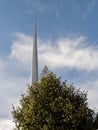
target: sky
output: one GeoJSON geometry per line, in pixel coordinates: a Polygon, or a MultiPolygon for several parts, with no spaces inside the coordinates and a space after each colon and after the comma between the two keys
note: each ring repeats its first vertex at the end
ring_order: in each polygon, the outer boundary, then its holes
{"type": "Polygon", "coordinates": [[[73,84],[76,88],[82,91],[88,92],[88,99],[89,107],[95,110],[95,112],[98,112],[98,15],[97,17],[98,11],[98,1],[96,0],[36,0],[0,0],[0,105],[1,103],[0,110],[0,130],[12,130],[14,126],[12,117],[11,113],[12,109],[12,104],[16,106],[18,105],[21,98],[21,93],[26,93],[27,89],[27,85],[30,81],[31,69],[31,62],[32,50],[33,38],[34,20],[34,16],[36,16],[37,23],[38,47],[39,72],[39,79],[44,65],[48,66],[49,70],[53,71],[55,74],[63,80],[67,80],[69,84],[73,84]]]}

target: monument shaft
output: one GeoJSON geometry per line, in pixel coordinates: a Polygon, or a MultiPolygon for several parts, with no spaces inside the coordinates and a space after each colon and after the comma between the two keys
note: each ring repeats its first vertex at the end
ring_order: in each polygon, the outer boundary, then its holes
{"type": "Polygon", "coordinates": [[[34,31],[33,44],[33,51],[32,55],[33,53],[32,60],[32,73],[31,71],[32,75],[31,84],[38,81],[38,61],[37,48],[37,38],[36,25],[36,17],[34,20],[34,31]]]}

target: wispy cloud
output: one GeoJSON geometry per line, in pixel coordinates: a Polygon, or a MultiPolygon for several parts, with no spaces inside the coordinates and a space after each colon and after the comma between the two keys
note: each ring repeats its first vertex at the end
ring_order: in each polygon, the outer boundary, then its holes
{"type": "MultiPolygon", "coordinates": [[[[28,14],[29,13],[35,15],[40,13],[44,13],[50,9],[50,6],[48,4],[44,3],[43,3],[39,0],[28,0],[30,1],[26,0],[25,2],[26,4],[28,14]]],[[[24,2],[24,1],[23,0],[23,2],[24,2]]]]}
{"type": "Polygon", "coordinates": [[[91,0],[91,1],[88,5],[87,11],[90,12],[91,12],[95,5],[96,1],[97,0],[91,0]]]}
{"type": "Polygon", "coordinates": [[[16,33],[15,36],[15,40],[11,42],[13,42],[11,49],[11,54],[9,56],[10,60],[12,60],[16,61],[20,63],[19,66],[21,63],[22,67],[24,64],[25,69],[28,69],[28,65],[30,65],[31,58],[32,44],[32,38],[28,36],[24,35],[26,34],[20,33],[16,33]]]}
{"type": "Polygon", "coordinates": [[[74,0],[69,0],[69,5],[71,8],[71,12],[72,10],[73,15],[75,15],[75,18],[77,16],[82,18],[85,19],[89,16],[90,16],[90,15],[94,9],[94,8],[96,4],[96,0],[91,0],[81,1],[81,4],[80,1],[75,0],[73,1],[74,0]]]}
{"type": "Polygon", "coordinates": [[[14,126],[13,122],[10,120],[0,120],[0,129],[3,130],[13,130],[14,126]]]}
{"type": "MultiPolygon", "coordinates": [[[[80,70],[91,71],[97,69],[98,71],[98,61],[97,63],[98,52],[96,49],[87,46],[83,47],[86,43],[85,37],[79,37],[75,38],[63,38],[59,39],[54,42],[50,41],[47,42],[47,41],[38,40],[39,59],[40,64],[46,64],[53,68],[64,67],[72,68],[80,70]]],[[[20,63],[27,64],[29,63],[31,57],[30,57],[32,45],[32,39],[29,37],[23,34],[19,34],[19,37],[21,37],[21,41],[20,39],[17,39],[17,41],[13,41],[12,50],[11,55],[10,53],[10,58],[11,58],[20,62],[20,63]],[[25,37],[26,39],[23,38],[25,37]]]]}
{"type": "Polygon", "coordinates": [[[85,12],[83,13],[83,17],[86,18],[88,17],[93,10],[96,3],[96,0],[92,0],[88,2],[90,3],[87,4],[87,8],[85,12]]]}
{"type": "Polygon", "coordinates": [[[89,79],[86,81],[86,84],[85,82],[81,84],[80,83],[76,85],[81,88],[82,92],[83,91],[85,90],[87,93],[88,102],[91,109],[95,110],[95,112],[98,112],[98,81],[96,77],[93,81],[89,79]]]}

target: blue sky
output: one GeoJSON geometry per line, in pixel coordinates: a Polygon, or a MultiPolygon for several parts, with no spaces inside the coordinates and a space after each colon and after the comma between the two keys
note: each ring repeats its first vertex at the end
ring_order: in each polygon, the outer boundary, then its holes
{"type": "Polygon", "coordinates": [[[29,83],[30,76],[31,60],[31,56],[33,36],[33,31],[34,17],[36,14],[37,22],[38,45],[39,69],[39,76],[42,69],[45,64],[49,67],[49,69],[56,73],[57,75],[62,77],[62,80],[66,79],[69,83],[73,83],[76,88],[80,88],[81,90],[88,91],[88,98],[89,106],[96,111],[98,111],[98,101],[97,103],[98,97],[98,78],[97,80],[98,74],[98,16],[97,18],[98,10],[98,1],[96,0],[48,0],[14,0],[16,1],[11,0],[7,1],[8,0],[1,0],[0,3],[0,81],[1,85],[0,90],[0,104],[2,104],[0,108],[0,129],[7,130],[11,130],[13,126],[11,112],[12,104],[15,104],[17,106],[21,97],[21,93],[26,92],[27,86],[28,81],[29,83]]]}

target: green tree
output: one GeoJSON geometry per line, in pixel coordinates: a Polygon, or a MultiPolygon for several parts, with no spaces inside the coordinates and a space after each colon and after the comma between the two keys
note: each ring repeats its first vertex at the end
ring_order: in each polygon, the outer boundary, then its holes
{"type": "Polygon", "coordinates": [[[58,78],[52,73],[47,73],[43,76],[42,76],[39,82],[34,84],[33,85],[28,87],[28,89],[27,93],[22,95],[22,97],[20,101],[20,104],[16,109],[13,105],[13,109],[12,113],[15,124],[15,130],[93,130],[92,123],[93,125],[93,116],[94,112],[90,109],[88,108],[87,99],[87,93],[81,92],[80,90],[76,90],[75,87],[71,86],[69,86],[66,82],[61,82],[59,78],[58,78]]]}

